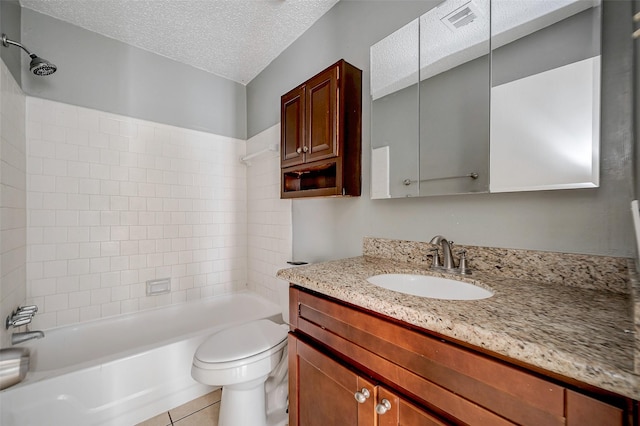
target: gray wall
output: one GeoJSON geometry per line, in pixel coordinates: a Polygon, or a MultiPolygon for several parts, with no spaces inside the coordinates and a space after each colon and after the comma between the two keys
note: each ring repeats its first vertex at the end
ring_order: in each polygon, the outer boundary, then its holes
{"type": "Polygon", "coordinates": [[[627,1],[605,1],[603,14],[602,125],[601,188],[592,189],[499,194],[481,194],[384,200],[370,200],[368,196],[370,167],[369,46],[432,6],[426,2],[367,2],[342,0],[247,86],[249,137],[279,122],[279,99],[282,94],[341,57],[363,70],[363,196],[358,198],[297,200],[293,201],[294,258],[316,261],[360,254],[363,235],[424,241],[439,233],[462,244],[466,244],[633,257],[635,252],[629,206],[632,195],[632,61],[630,33],[631,2],[627,1]]]}
{"type": "Polygon", "coordinates": [[[26,56],[22,68],[22,87],[26,94],[33,96],[96,109],[128,116],[242,139],[246,139],[246,89],[243,85],[126,44],[28,9],[22,9],[22,41],[33,52],[53,62],[59,68],[56,73],[47,77],[36,77],[30,74],[26,56]]]}
{"type": "MultiPolygon", "coordinates": [[[[8,39],[21,43],[21,8],[17,0],[0,0],[0,32],[6,34],[8,39]]],[[[16,82],[21,85],[21,79],[20,68],[21,60],[29,60],[27,55],[19,48],[15,46],[4,47],[0,45],[0,57],[8,68],[16,82]]]]}

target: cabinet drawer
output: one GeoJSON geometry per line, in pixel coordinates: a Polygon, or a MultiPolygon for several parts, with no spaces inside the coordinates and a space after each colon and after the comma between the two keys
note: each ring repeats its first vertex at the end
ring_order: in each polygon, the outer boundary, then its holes
{"type": "Polygon", "coordinates": [[[567,408],[566,412],[567,418],[567,426],[596,426],[603,425],[612,426],[624,424],[624,410],[570,390],[567,390],[567,408]]]}
{"type": "Polygon", "coordinates": [[[564,388],[502,362],[435,338],[425,333],[409,329],[390,321],[292,288],[291,293],[292,310],[291,315],[294,328],[338,352],[355,365],[381,380],[388,379],[399,385],[402,391],[439,413],[449,413],[457,419],[470,424],[502,424],[559,425],[564,424],[564,388]]]}

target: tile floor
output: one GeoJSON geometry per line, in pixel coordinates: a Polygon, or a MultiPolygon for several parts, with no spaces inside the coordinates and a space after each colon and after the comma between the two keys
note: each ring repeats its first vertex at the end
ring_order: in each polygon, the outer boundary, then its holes
{"type": "Polygon", "coordinates": [[[136,426],[218,426],[218,421],[221,393],[221,388],[208,394],[145,421],[136,426]]]}

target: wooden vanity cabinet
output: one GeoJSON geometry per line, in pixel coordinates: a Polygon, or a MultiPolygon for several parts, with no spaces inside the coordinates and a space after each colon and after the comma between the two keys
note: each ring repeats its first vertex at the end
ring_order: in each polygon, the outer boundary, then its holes
{"type": "Polygon", "coordinates": [[[335,195],[359,196],[361,189],[361,70],[341,60],[281,97],[281,198],[288,198],[335,195]]]}
{"type": "Polygon", "coordinates": [[[292,331],[289,337],[290,426],[327,425],[436,425],[455,424],[478,425],[607,425],[633,425],[633,402],[627,398],[607,396],[607,403],[597,395],[590,395],[557,381],[434,336],[425,331],[409,327],[402,323],[327,298],[293,286],[290,290],[290,315],[292,331]],[[359,403],[354,396],[365,387],[371,396],[359,403]],[[385,399],[391,404],[384,414],[377,414],[376,409],[385,399]]]}

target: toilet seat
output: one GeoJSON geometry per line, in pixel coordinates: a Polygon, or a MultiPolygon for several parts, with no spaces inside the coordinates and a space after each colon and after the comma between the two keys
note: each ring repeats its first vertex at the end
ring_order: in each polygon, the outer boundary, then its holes
{"type": "Polygon", "coordinates": [[[280,351],[286,342],[288,326],[275,323],[269,320],[262,319],[226,328],[210,336],[197,350],[193,359],[194,367],[210,370],[233,368],[237,366],[255,363],[280,351]]]}

